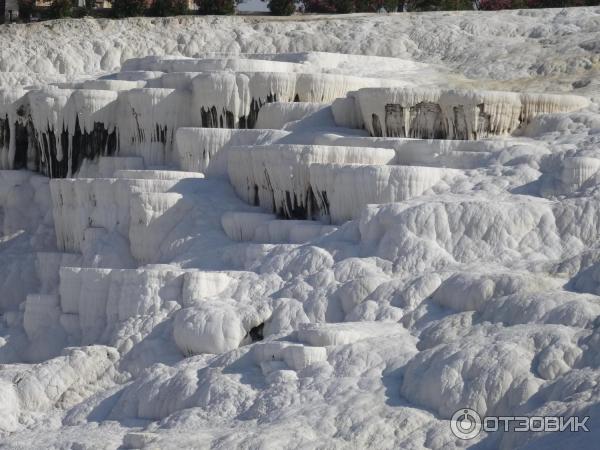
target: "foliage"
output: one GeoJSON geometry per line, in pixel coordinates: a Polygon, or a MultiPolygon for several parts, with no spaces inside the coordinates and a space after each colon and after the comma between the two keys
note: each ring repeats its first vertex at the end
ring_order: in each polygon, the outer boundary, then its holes
{"type": "Polygon", "coordinates": [[[147,5],[145,0],[113,0],[112,10],[113,16],[119,18],[128,17],[141,16],[145,14],[147,5]]]}
{"type": "MultiPolygon", "coordinates": [[[[473,0],[407,0],[407,7],[408,11],[435,11],[458,10],[473,10],[473,0]]],[[[505,0],[497,0],[501,2],[505,0]]]]}
{"type": "Polygon", "coordinates": [[[304,7],[304,12],[315,13],[335,13],[336,11],[335,6],[332,0],[302,0],[304,7]]]}
{"type": "Polygon", "coordinates": [[[382,7],[388,12],[394,12],[401,8],[402,3],[398,0],[355,0],[355,12],[375,12],[379,11],[382,7]]]}
{"type": "Polygon", "coordinates": [[[527,8],[527,0],[480,0],[478,7],[481,10],[491,10],[514,9],[527,8]]]}
{"type": "Polygon", "coordinates": [[[592,6],[600,3],[598,0],[478,0],[478,9],[485,10],[518,9],[543,8],[578,7],[576,6],[592,6]]]}
{"type": "Polygon", "coordinates": [[[440,6],[440,10],[473,10],[473,0],[442,0],[439,2],[440,6]]]}
{"type": "Polygon", "coordinates": [[[292,15],[295,12],[296,8],[294,0],[269,0],[268,7],[273,15],[286,16],[292,15]]]}
{"type": "MultiPolygon", "coordinates": [[[[600,0],[300,0],[302,4],[301,10],[308,13],[316,13],[341,14],[355,12],[378,12],[382,7],[388,12],[403,11],[404,6],[409,11],[429,11],[470,10],[474,9],[491,11],[505,9],[549,8],[586,6],[595,6],[600,4],[600,0]]],[[[53,19],[91,15],[95,17],[106,17],[110,15],[117,18],[149,15],[160,16],[183,15],[189,13],[187,0],[154,0],[148,9],[149,0],[113,0],[112,10],[101,10],[95,9],[96,0],[85,0],[85,7],[76,7],[76,0],[54,0],[49,8],[36,8],[34,0],[17,0],[20,20],[28,23],[34,15],[44,19],[53,19]]],[[[201,14],[211,14],[216,15],[235,14],[236,0],[195,0],[201,14]]],[[[296,10],[296,0],[269,0],[268,6],[273,15],[292,15],[296,10]]]]}
{"type": "Polygon", "coordinates": [[[349,13],[353,12],[355,8],[354,1],[355,0],[333,0],[333,3],[336,13],[340,13],[342,14],[349,13]]]}
{"type": "Polygon", "coordinates": [[[223,15],[235,14],[235,0],[195,0],[196,4],[198,5],[200,14],[223,15]]]}
{"type": "Polygon", "coordinates": [[[400,4],[399,0],[303,0],[304,6],[306,12],[321,13],[340,13],[363,12],[378,12],[382,7],[389,12],[394,12],[398,9],[400,4]]]}
{"type": "Polygon", "coordinates": [[[72,0],[54,0],[48,9],[48,18],[53,19],[57,19],[71,17],[72,14],[73,4],[72,0]]]}
{"type": "Polygon", "coordinates": [[[35,7],[34,0],[18,0],[19,16],[20,19],[25,22],[29,22],[33,14],[35,7]]]}
{"type": "Polygon", "coordinates": [[[186,0],[154,0],[150,9],[148,13],[152,16],[158,16],[162,17],[178,15],[183,15],[188,13],[188,6],[186,0]]]}

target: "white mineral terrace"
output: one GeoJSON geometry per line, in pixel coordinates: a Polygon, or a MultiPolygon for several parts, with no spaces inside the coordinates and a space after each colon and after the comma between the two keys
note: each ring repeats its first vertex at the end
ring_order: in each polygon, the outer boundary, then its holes
{"type": "Polygon", "coordinates": [[[329,16],[257,17],[194,17],[61,21],[0,27],[0,181],[0,449],[353,448],[438,450],[472,448],[484,450],[597,448],[600,426],[600,128],[598,69],[600,9],[593,7],[517,11],[329,16]],[[588,417],[589,433],[483,431],[471,440],[460,439],[451,432],[450,417],[467,407],[482,415],[588,417]]]}

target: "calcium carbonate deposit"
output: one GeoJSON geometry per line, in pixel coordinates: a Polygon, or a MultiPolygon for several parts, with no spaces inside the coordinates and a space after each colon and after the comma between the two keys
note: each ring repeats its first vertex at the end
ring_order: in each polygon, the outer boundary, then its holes
{"type": "Polygon", "coordinates": [[[600,433],[600,8],[584,8],[476,13],[304,16],[296,19],[192,17],[114,21],[85,19],[3,26],[0,33],[0,449],[374,448],[379,449],[595,449],[600,433]],[[452,433],[453,414],[468,407],[482,416],[553,416],[585,420],[586,432],[483,430],[467,441],[452,433]]]}

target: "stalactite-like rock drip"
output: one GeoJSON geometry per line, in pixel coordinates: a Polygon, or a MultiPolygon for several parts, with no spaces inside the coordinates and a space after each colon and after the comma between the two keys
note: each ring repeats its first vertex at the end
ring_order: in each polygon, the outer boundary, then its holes
{"type": "Polygon", "coordinates": [[[16,119],[17,121],[16,111],[17,105],[14,103],[26,93],[18,87],[13,89],[0,89],[0,169],[13,169],[16,149],[16,119]]]}
{"type": "Polygon", "coordinates": [[[64,89],[50,86],[43,89],[30,91],[11,104],[5,116],[9,124],[8,134],[4,133],[3,137],[8,138],[8,145],[4,142],[1,161],[3,167],[18,169],[25,168],[42,173],[52,178],[57,178],[71,176],[76,173],[84,159],[94,159],[101,155],[112,155],[117,151],[118,147],[115,125],[118,93],[110,90],[64,89]]]}
{"type": "Polygon", "coordinates": [[[311,164],[309,171],[311,188],[315,195],[318,210],[327,212],[331,222],[337,224],[353,219],[359,218],[361,213],[368,204],[392,203],[406,200],[421,195],[441,181],[451,179],[459,175],[461,171],[452,169],[416,166],[376,165],[346,164],[311,164]]]}
{"type": "Polygon", "coordinates": [[[54,221],[57,238],[57,246],[62,251],[80,252],[86,231],[91,228],[103,228],[110,232],[116,232],[124,236],[129,236],[130,216],[130,201],[133,195],[142,192],[150,192],[161,193],[169,191],[178,183],[179,179],[164,179],[160,180],[113,178],[106,179],[100,178],[87,179],[83,178],[65,178],[51,180],[50,189],[54,221]]]}
{"type": "Polygon", "coordinates": [[[574,192],[579,189],[591,178],[597,175],[600,171],[600,159],[589,157],[567,157],[562,162],[562,169],[560,173],[560,179],[566,191],[574,192]]]}
{"type": "Polygon", "coordinates": [[[44,174],[52,178],[66,177],[69,172],[68,143],[68,133],[63,126],[63,112],[69,98],[74,91],[70,89],[64,89],[48,86],[43,89],[28,92],[22,100],[17,110],[18,136],[17,148],[19,155],[15,155],[15,166],[17,166],[17,161],[22,159],[25,144],[25,133],[27,136],[27,168],[44,174]]]}
{"type": "Polygon", "coordinates": [[[66,145],[68,154],[68,176],[75,174],[79,169],[84,159],[94,160],[101,156],[110,156],[115,154],[118,148],[117,131],[115,121],[118,93],[110,90],[96,90],[83,89],[73,91],[64,108],[62,122],[67,141],[66,145]]]}
{"type": "Polygon", "coordinates": [[[446,138],[447,130],[443,121],[439,104],[441,91],[432,89],[394,88],[366,88],[360,90],[353,96],[355,100],[355,106],[359,108],[359,112],[367,129],[373,136],[402,137],[446,138]]]}
{"type": "Polygon", "coordinates": [[[172,161],[174,157],[175,131],[180,127],[192,125],[190,114],[190,100],[185,91],[160,88],[141,88],[123,92],[119,95],[119,103],[116,115],[119,126],[119,145],[120,153],[124,155],[142,156],[147,165],[161,165],[172,161]]]}
{"type": "MultiPolygon", "coordinates": [[[[177,58],[148,58],[126,64],[128,70],[96,80],[61,84],[27,92],[17,90],[0,93],[0,168],[28,168],[53,178],[75,176],[85,159],[93,161],[99,156],[141,156],[148,167],[175,162],[175,132],[182,127],[200,126],[210,128],[250,129],[255,127],[261,106],[274,102],[330,102],[354,90],[367,86],[380,86],[380,80],[329,74],[296,73],[303,65],[269,61],[247,60],[238,63],[233,60],[192,60],[177,58]],[[231,72],[243,69],[248,72],[231,72]]],[[[294,109],[293,114],[304,112],[303,107],[294,109]]],[[[275,122],[265,115],[263,122],[275,122]]]]}
{"type": "Polygon", "coordinates": [[[348,92],[367,86],[381,86],[381,80],[329,74],[317,74],[286,72],[248,72],[242,73],[220,72],[201,73],[192,80],[193,98],[193,109],[197,121],[202,127],[219,128],[254,128],[260,108],[267,103],[276,102],[311,102],[316,103],[331,102],[337,98],[345,96],[348,92]]]}
{"type": "Polygon", "coordinates": [[[364,88],[349,94],[345,100],[338,100],[332,109],[337,124],[341,126],[361,127],[362,123],[372,136],[417,138],[426,139],[450,139],[473,140],[509,134],[538,115],[556,112],[569,112],[586,107],[590,102],[585,98],[569,95],[537,94],[521,94],[508,92],[469,90],[445,90],[410,88],[364,88]],[[349,113],[346,108],[354,106],[357,111],[353,114],[349,113]]]}
{"type": "Polygon", "coordinates": [[[316,163],[332,164],[336,163],[353,164],[370,164],[379,165],[391,163],[396,153],[390,149],[358,147],[273,144],[268,146],[246,146],[234,147],[229,150],[228,169],[230,180],[239,196],[250,204],[259,205],[267,210],[287,218],[309,219],[328,214],[326,204],[316,202],[310,182],[310,165],[316,163]]]}
{"type": "Polygon", "coordinates": [[[580,96],[571,95],[549,94],[522,93],[520,96],[522,107],[520,121],[525,124],[530,122],[534,118],[539,115],[544,114],[563,112],[570,112],[585,108],[590,104],[589,100],[580,96]]]}
{"type": "Polygon", "coordinates": [[[519,120],[521,109],[520,94],[509,92],[453,90],[444,91],[440,97],[439,104],[443,119],[446,123],[447,139],[473,140],[509,134],[519,126],[519,120]]]}
{"type": "Polygon", "coordinates": [[[261,145],[270,143],[289,135],[286,131],[267,129],[257,129],[251,130],[237,129],[199,128],[178,128],[176,135],[178,161],[179,167],[183,170],[200,172],[209,175],[227,176],[227,155],[230,147],[244,145],[261,145]]]}

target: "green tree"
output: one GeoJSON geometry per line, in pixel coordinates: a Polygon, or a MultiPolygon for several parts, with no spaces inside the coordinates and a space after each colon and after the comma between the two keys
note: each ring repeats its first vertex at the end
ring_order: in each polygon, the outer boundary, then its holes
{"type": "Polygon", "coordinates": [[[354,0],[333,0],[333,5],[337,14],[338,13],[344,14],[353,12],[355,8],[355,4],[354,0]]]}
{"type": "Polygon", "coordinates": [[[53,19],[59,19],[64,18],[71,17],[72,13],[73,5],[73,0],[54,0],[50,6],[48,10],[48,18],[53,19]]]}
{"type": "Polygon", "coordinates": [[[149,14],[153,16],[158,16],[163,17],[167,16],[182,15],[186,14],[188,11],[187,0],[154,0],[150,9],[149,14]]]}
{"type": "Polygon", "coordinates": [[[397,11],[402,7],[402,3],[398,0],[383,0],[383,5],[387,12],[393,12],[397,11]]]}
{"type": "Polygon", "coordinates": [[[19,16],[20,19],[25,22],[29,22],[33,14],[35,7],[34,0],[18,0],[19,16]]]}
{"type": "Polygon", "coordinates": [[[394,12],[398,9],[400,4],[399,0],[355,0],[355,12],[377,12],[382,6],[388,12],[394,12]]]}
{"type": "Polygon", "coordinates": [[[442,0],[440,3],[440,10],[473,10],[473,4],[472,0],[442,0]]]}
{"type": "Polygon", "coordinates": [[[304,7],[304,11],[312,13],[336,13],[336,8],[333,0],[302,0],[304,7]]]}
{"type": "Polygon", "coordinates": [[[118,18],[139,16],[143,16],[146,11],[146,0],[113,0],[112,10],[113,16],[118,18]]]}
{"type": "Polygon", "coordinates": [[[227,15],[235,13],[235,0],[195,0],[196,4],[198,5],[200,14],[219,15],[227,15]]]}
{"type": "Polygon", "coordinates": [[[288,16],[293,14],[296,9],[294,0],[270,0],[268,4],[268,8],[269,8],[272,14],[280,16],[288,16]]]}

